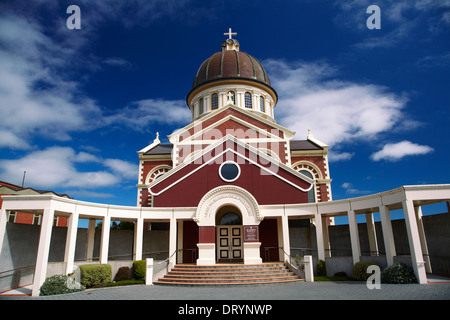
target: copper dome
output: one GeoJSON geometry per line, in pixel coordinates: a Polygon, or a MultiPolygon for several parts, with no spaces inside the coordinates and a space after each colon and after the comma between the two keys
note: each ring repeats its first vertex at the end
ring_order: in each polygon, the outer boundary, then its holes
{"type": "Polygon", "coordinates": [[[223,49],[222,52],[215,53],[201,64],[194,79],[191,91],[205,84],[220,80],[237,79],[255,81],[270,87],[270,81],[268,76],[262,65],[257,59],[245,52],[239,50],[239,43],[234,39],[227,39],[222,45],[223,49]]]}

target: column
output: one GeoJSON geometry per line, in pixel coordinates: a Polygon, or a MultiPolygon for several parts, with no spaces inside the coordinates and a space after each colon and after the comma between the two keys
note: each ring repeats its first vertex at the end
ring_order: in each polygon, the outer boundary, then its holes
{"type": "Polygon", "coordinates": [[[143,218],[138,218],[135,223],[134,232],[134,250],[133,255],[134,260],[142,260],[143,242],[143,227],[144,221],[143,223],[143,218]]]}
{"type": "MultiPolygon", "coordinates": [[[[277,236],[278,246],[281,247],[283,242],[283,233],[282,222],[282,218],[280,217],[278,217],[276,218],[277,222],[277,236]]],[[[284,253],[282,250],[278,249],[277,251],[278,257],[278,261],[283,261],[284,259],[284,253]]],[[[269,252],[269,258],[271,253],[272,252],[269,252]]]]}
{"type": "Polygon", "coordinates": [[[100,258],[100,263],[102,264],[106,264],[108,260],[109,241],[110,235],[110,226],[111,220],[109,216],[110,215],[108,215],[103,218],[102,229],[101,237],[100,258]]]}
{"type": "Polygon", "coordinates": [[[290,261],[290,247],[289,232],[288,217],[284,215],[283,215],[281,219],[282,225],[283,246],[284,253],[284,257],[283,261],[290,261]]]}
{"type": "Polygon", "coordinates": [[[382,205],[379,207],[380,211],[380,215],[384,242],[386,254],[386,259],[388,267],[394,263],[394,257],[396,254],[395,245],[390,217],[389,210],[386,206],[382,205]]]}
{"type": "Polygon", "coordinates": [[[357,222],[356,215],[353,209],[348,211],[348,215],[350,234],[351,246],[352,250],[353,264],[354,264],[360,261],[361,252],[360,247],[359,235],[357,222]]]}
{"type": "Polygon", "coordinates": [[[74,260],[75,254],[76,242],[78,226],[78,213],[75,208],[75,212],[71,214],[69,218],[69,222],[68,227],[66,239],[65,254],[64,261],[66,264],[66,268],[65,273],[68,274],[73,273],[74,260]]]}
{"type": "Polygon", "coordinates": [[[428,273],[432,273],[431,263],[430,260],[428,248],[423,223],[421,206],[417,206],[419,207],[415,207],[415,211],[417,224],[420,238],[420,240],[423,256],[425,263],[426,272],[428,273]]]}
{"type": "Polygon", "coordinates": [[[215,226],[199,226],[199,239],[197,244],[198,250],[198,254],[197,265],[214,265],[216,260],[215,259],[216,254],[215,241],[215,226]]]}
{"type": "Polygon", "coordinates": [[[427,283],[427,278],[423,259],[422,250],[420,242],[420,238],[416,220],[414,206],[412,200],[407,200],[402,202],[403,209],[404,211],[405,221],[408,237],[411,256],[413,270],[417,279],[420,284],[427,283]]]}
{"type": "Polygon", "coordinates": [[[325,261],[325,256],[324,239],[323,235],[322,218],[319,212],[316,215],[315,213],[316,233],[317,246],[318,254],[318,259],[321,260],[325,261]]]}
{"type": "Polygon", "coordinates": [[[321,218],[322,222],[322,233],[324,249],[325,257],[331,257],[331,248],[329,239],[328,224],[328,219],[327,217],[323,217],[321,218]]]}
{"type": "Polygon", "coordinates": [[[370,252],[371,257],[372,256],[378,256],[378,247],[376,233],[374,221],[373,217],[373,213],[366,213],[366,224],[368,236],[370,252]]]}
{"type": "Polygon", "coordinates": [[[44,209],[43,216],[41,222],[41,226],[39,242],[36,263],[33,286],[32,292],[32,296],[39,296],[40,288],[44,282],[46,278],[50,245],[52,229],[53,225],[54,214],[54,210],[51,208],[47,209],[44,209]]]}
{"type": "Polygon", "coordinates": [[[95,232],[96,220],[94,219],[89,219],[88,231],[87,248],[87,252],[86,257],[87,261],[92,261],[93,257],[94,245],[95,232]]]}
{"type": "Polygon", "coordinates": [[[177,229],[177,225],[176,218],[172,217],[170,220],[169,241],[169,271],[175,265],[176,261],[176,252],[177,246],[176,248],[177,229]]]}
{"type": "Polygon", "coordinates": [[[226,97],[225,92],[220,92],[218,96],[218,107],[219,109],[223,107],[226,103],[226,97]],[[224,102],[225,100],[225,104],[224,102]]]}
{"type": "Polygon", "coordinates": [[[8,216],[8,212],[4,209],[0,209],[0,254],[1,254],[3,242],[4,238],[6,234],[6,225],[8,216]]]}
{"type": "Polygon", "coordinates": [[[177,259],[178,263],[183,263],[183,228],[183,220],[179,220],[181,221],[178,221],[177,232],[178,230],[177,241],[177,247],[179,250],[177,253],[177,259]]]}

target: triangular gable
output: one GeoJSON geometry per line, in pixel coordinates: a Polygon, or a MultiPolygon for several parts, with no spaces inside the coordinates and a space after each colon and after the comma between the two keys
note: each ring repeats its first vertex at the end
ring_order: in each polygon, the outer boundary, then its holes
{"type": "Polygon", "coordinates": [[[152,195],[157,196],[167,191],[188,177],[196,173],[209,164],[216,163],[232,157],[241,161],[252,164],[260,169],[262,174],[270,175],[303,192],[308,192],[312,187],[315,181],[287,166],[264,153],[260,152],[251,146],[230,135],[229,134],[215,143],[209,146],[190,160],[174,168],[161,177],[148,185],[148,190],[152,195]]]}
{"type": "Polygon", "coordinates": [[[173,143],[179,143],[181,140],[185,142],[190,141],[210,130],[226,122],[231,120],[236,122],[251,130],[255,130],[261,134],[265,134],[272,138],[280,138],[290,140],[296,133],[284,127],[279,125],[275,122],[269,120],[254,112],[243,109],[231,104],[230,104],[219,109],[212,111],[198,120],[192,122],[183,128],[179,129],[167,137],[173,143]]]}
{"type": "Polygon", "coordinates": [[[217,139],[229,134],[230,134],[240,139],[265,139],[273,141],[286,141],[279,136],[281,135],[278,129],[265,130],[260,128],[233,115],[229,115],[216,122],[198,132],[197,132],[180,142],[180,144],[187,144],[192,141],[217,139]]]}

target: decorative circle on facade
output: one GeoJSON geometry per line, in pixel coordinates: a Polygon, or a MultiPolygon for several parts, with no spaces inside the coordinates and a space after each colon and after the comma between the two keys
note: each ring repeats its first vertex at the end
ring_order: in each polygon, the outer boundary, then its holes
{"type": "Polygon", "coordinates": [[[223,181],[228,182],[233,182],[237,180],[239,178],[240,174],[240,168],[238,164],[232,161],[223,162],[219,169],[219,175],[223,181]]]}

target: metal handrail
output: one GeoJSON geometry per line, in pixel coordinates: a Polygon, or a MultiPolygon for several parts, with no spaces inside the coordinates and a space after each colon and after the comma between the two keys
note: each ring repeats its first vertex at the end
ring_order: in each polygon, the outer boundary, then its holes
{"type": "Polygon", "coordinates": [[[27,269],[33,268],[34,270],[35,266],[36,265],[32,265],[30,266],[22,267],[8,270],[2,271],[0,271],[0,278],[3,277],[8,277],[6,276],[1,276],[5,273],[20,271],[27,269]]]}

